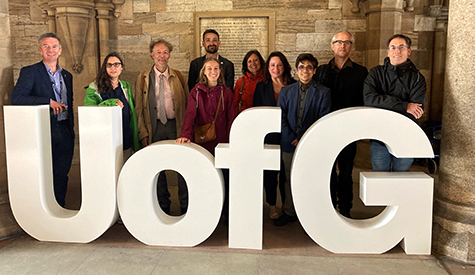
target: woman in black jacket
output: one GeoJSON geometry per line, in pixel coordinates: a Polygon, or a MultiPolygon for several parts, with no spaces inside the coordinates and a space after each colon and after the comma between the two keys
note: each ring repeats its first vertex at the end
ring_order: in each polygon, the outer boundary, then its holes
{"type": "MultiPolygon", "coordinates": [[[[263,68],[263,78],[262,82],[257,83],[254,95],[253,102],[253,107],[262,106],[269,106],[276,107],[281,88],[295,82],[291,75],[291,67],[285,56],[280,52],[272,52],[269,56],[263,68]]],[[[283,163],[281,159],[281,167],[280,171],[272,171],[268,170],[264,171],[264,184],[266,195],[266,201],[270,207],[270,211],[269,215],[271,219],[277,219],[279,216],[276,206],[277,190],[277,185],[280,181],[279,189],[281,194],[282,203],[285,201],[285,177],[283,163]]],[[[267,135],[264,142],[270,144],[280,145],[280,133],[274,133],[267,135]]]]}

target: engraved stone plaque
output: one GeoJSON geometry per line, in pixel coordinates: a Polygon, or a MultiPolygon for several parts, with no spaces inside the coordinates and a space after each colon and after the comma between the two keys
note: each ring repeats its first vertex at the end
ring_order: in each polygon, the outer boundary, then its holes
{"type": "Polygon", "coordinates": [[[258,50],[265,60],[269,53],[275,50],[275,18],[273,13],[221,13],[205,13],[195,15],[195,38],[195,43],[198,43],[200,49],[195,52],[201,56],[206,53],[201,44],[203,32],[207,29],[214,29],[219,33],[221,42],[219,50],[219,54],[233,62],[235,67],[235,81],[242,76],[242,62],[246,53],[251,50],[258,50]]]}

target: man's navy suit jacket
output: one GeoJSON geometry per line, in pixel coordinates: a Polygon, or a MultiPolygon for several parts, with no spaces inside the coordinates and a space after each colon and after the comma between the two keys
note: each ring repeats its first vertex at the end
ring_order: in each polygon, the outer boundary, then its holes
{"type": "Polygon", "coordinates": [[[313,82],[308,89],[305,107],[301,124],[301,132],[296,134],[297,114],[299,95],[299,85],[300,81],[299,81],[290,85],[282,87],[277,104],[282,110],[282,123],[281,150],[284,152],[293,152],[297,148],[290,143],[296,139],[299,141],[307,129],[316,121],[330,112],[331,106],[331,95],[330,90],[322,85],[313,82]]]}
{"type": "MultiPolygon", "coordinates": [[[[44,61],[28,66],[22,68],[17,83],[12,91],[11,100],[12,105],[49,105],[51,100],[57,101],[53,89],[53,85],[43,62],[44,61]]],[[[61,72],[67,91],[67,107],[69,124],[71,131],[73,131],[74,121],[73,97],[72,74],[63,69],[61,72]]],[[[57,117],[52,115],[52,111],[50,108],[51,118],[51,131],[55,127],[56,123],[54,123],[57,117]]]]}

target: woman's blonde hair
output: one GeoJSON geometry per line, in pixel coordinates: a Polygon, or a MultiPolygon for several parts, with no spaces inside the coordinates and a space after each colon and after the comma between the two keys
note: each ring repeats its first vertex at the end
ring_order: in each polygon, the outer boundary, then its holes
{"type": "Polygon", "coordinates": [[[208,79],[206,75],[204,73],[206,65],[208,62],[213,61],[217,62],[219,66],[221,72],[217,82],[217,85],[223,85],[225,84],[225,80],[223,74],[223,70],[221,64],[217,58],[211,57],[213,58],[207,58],[204,63],[202,68],[200,71],[199,82],[208,87],[208,79]]]}

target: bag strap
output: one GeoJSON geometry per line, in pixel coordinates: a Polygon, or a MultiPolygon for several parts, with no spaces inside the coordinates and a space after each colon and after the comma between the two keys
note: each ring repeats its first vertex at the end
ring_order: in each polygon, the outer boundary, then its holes
{"type": "Polygon", "coordinates": [[[217,110],[215,114],[215,117],[213,123],[216,121],[219,110],[221,104],[222,98],[222,87],[221,89],[221,93],[218,105],[217,110]]]}
{"type": "MultiPolygon", "coordinates": [[[[221,92],[219,101],[217,109],[215,115],[214,119],[212,123],[214,123],[216,121],[219,110],[221,103],[223,95],[222,93],[223,89],[221,86],[221,92]]],[[[197,103],[196,109],[198,110],[198,105],[197,103]]],[[[198,89],[197,91],[197,99],[198,97],[198,89]]],[[[195,125],[196,123],[196,115],[195,117],[195,125]]]]}
{"type": "Polygon", "coordinates": [[[244,76],[242,76],[241,79],[241,85],[239,95],[239,104],[238,113],[240,113],[241,112],[243,100],[242,99],[244,84],[244,76]]]}

